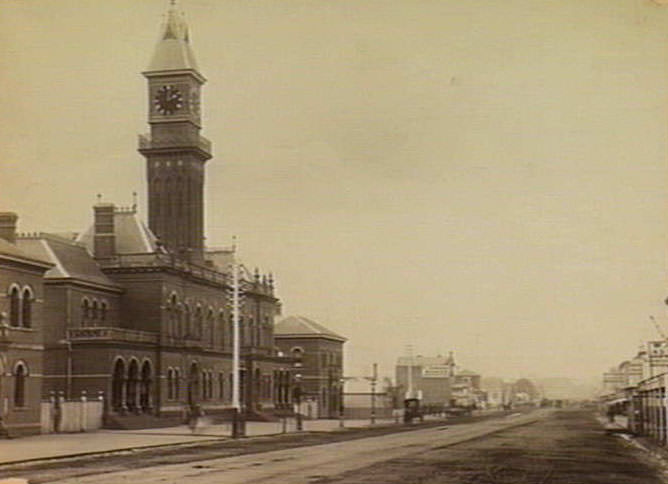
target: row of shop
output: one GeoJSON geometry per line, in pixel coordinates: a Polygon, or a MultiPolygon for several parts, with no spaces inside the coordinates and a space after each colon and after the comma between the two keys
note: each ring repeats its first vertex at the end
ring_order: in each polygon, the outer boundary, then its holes
{"type": "Polygon", "coordinates": [[[628,431],[636,435],[650,438],[660,445],[666,445],[668,441],[668,401],[666,397],[668,385],[668,372],[646,379],[634,386],[621,389],[614,393],[608,394],[601,398],[602,409],[611,423],[613,421],[626,427],[628,431]]]}

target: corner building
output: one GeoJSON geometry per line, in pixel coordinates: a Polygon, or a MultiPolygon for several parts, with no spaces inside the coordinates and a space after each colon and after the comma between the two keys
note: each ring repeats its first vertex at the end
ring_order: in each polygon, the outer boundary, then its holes
{"type": "Polygon", "coordinates": [[[47,261],[34,257],[15,246],[15,224],[18,217],[13,213],[0,213],[0,436],[7,436],[11,437],[39,433],[41,428],[40,408],[43,371],[43,352],[42,333],[43,329],[44,291],[43,275],[52,266],[47,261]]]}
{"type": "MultiPolygon", "coordinates": [[[[232,250],[208,250],[204,244],[204,199],[205,164],[211,157],[211,143],[201,136],[200,93],[205,80],[198,68],[183,15],[171,6],[148,70],[143,73],[147,80],[149,134],[139,136],[139,152],[145,157],[148,186],[148,227],[137,216],[136,207],[124,208],[101,202],[94,206],[94,224],[74,239],[43,234],[18,237],[17,245],[28,253],[45,260],[54,267],[45,275],[44,353],[45,371],[44,396],[59,394],[71,399],[86,391],[86,395],[104,397],[107,427],[134,428],[173,424],[181,419],[189,405],[199,404],[208,415],[225,415],[232,404],[232,353],[231,266],[234,255],[232,250]]],[[[275,294],[273,277],[241,267],[243,303],[241,310],[241,404],[250,418],[268,418],[275,408],[291,408],[293,367],[297,358],[282,356],[274,345],[273,324],[281,303],[275,294]]]]}

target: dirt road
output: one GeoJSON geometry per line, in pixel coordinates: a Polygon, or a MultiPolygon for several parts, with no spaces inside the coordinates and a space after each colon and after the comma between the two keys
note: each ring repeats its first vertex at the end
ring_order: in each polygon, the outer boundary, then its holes
{"type": "Polygon", "coordinates": [[[583,411],[543,411],[467,421],[455,425],[446,424],[394,433],[376,428],[370,436],[353,439],[343,434],[311,435],[294,435],[287,439],[265,439],[205,447],[175,449],[165,455],[116,455],[109,459],[75,461],[70,464],[77,467],[75,474],[61,465],[33,474],[34,470],[25,469],[21,476],[30,478],[30,483],[53,482],[85,484],[103,482],[148,484],[193,483],[333,484],[604,484],[665,484],[660,463],[617,436],[608,435],[590,413],[583,411]]]}
{"type": "Polygon", "coordinates": [[[527,426],[517,427],[482,438],[445,448],[437,448],[339,475],[332,479],[315,481],[311,484],[485,484],[658,484],[667,482],[664,463],[618,436],[606,434],[591,414],[583,411],[558,411],[548,418],[527,426]]]}
{"type": "Polygon", "coordinates": [[[309,483],[332,478],[348,471],[353,471],[388,460],[422,453],[504,430],[529,424],[546,417],[550,412],[537,411],[526,415],[516,414],[501,418],[450,426],[445,425],[437,427],[341,442],[223,458],[187,463],[160,466],[103,474],[98,474],[60,481],[81,484],[104,482],[142,484],[175,483],[204,484],[224,482],[228,484],[256,483],[271,484],[289,484],[309,483]]]}

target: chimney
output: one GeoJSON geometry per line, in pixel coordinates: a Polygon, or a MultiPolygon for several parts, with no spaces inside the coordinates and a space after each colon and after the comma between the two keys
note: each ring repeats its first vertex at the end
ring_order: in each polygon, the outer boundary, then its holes
{"type": "Polygon", "coordinates": [[[0,238],[4,239],[13,244],[15,244],[16,240],[16,225],[18,218],[17,214],[13,212],[0,212],[0,238]]]}
{"type": "Polygon", "coordinates": [[[94,257],[97,259],[106,259],[114,257],[115,253],[114,215],[115,211],[114,205],[109,203],[98,203],[94,208],[94,257]]]}

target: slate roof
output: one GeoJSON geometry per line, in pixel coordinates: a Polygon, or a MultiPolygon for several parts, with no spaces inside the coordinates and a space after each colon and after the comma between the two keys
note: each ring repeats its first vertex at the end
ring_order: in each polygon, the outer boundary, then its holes
{"type": "MultiPolygon", "coordinates": [[[[132,254],[151,253],[155,252],[157,247],[156,242],[157,238],[143,222],[137,216],[135,210],[119,210],[114,212],[114,229],[116,249],[116,254],[132,254]]],[[[83,243],[91,254],[94,252],[94,223],[83,233],[77,238],[77,242],[83,243]]]]}
{"type": "Polygon", "coordinates": [[[276,323],[273,334],[277,337],[320,337],[345,342],[347,339],[312,320],[302,316],[289,316],[276,323]]]}
{"type": "Polygon", "coordinates": [[[0,238],[0,257],[5,256],[15,259],[19,259],[23,262],[31,263],[43,267],[51,264],[45,259],[37,257],[22,250],[15,245],[4,239],[0,238]]]}
{"type": "Polygon", "coordinates": [[[61,279],[71,279],[116,289],[120,287],[106,276],[100,269],[98,265],[83,245],[63,238],[48,234],[40,234],[36,236],[17,238],[17,244],[20,249],[36,258],[46,260],[55,265],[45,273],[46,280],[61,279]]]}
{"type": "Polygon", "coordinates": [[[161,35],[148,68],[146,72],[157,72],[177,70],[191,70],[197,72],[198,68],[195,57],[190,45],[189,32],[188,27],[182,14],[173,7],[168,11],[166,21],[161,35]]]}

